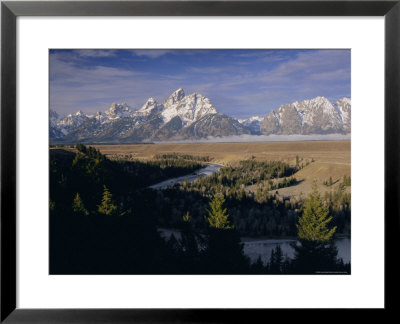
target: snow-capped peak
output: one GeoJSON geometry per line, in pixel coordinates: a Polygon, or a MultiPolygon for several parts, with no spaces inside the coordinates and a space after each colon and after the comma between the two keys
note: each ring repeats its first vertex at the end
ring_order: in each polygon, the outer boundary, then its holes
{"type": "Polygon", "coordinates": [[[145,112],[154,109],[157,105],[157,101],[153,98],[151,96],[146,102],[138,111],[143,112],[145,112]]]}
{"type": "Polygon", "coordinates": [[[103,122],[105,118],[106,119],[107,118],[102,112],[98,111],[99,112],[96,112],[94,116],[91,117],[95,118],[98,122],[103,122]]]}
{"type": "Polygon", "coordinates": [[[131,117],[142,117],[149,116],[163,109],[163,106],[158,104],[156,100],[155,99],[151,97],[145,103],[140,109],[132,113],[131,117]]]}
{"type": "Polygon", "coordinates": [[[79,126],[87,120],[90,118],[86,115],[80,110],[79,111],[73,114],[68,114],[68,115],[57,122],[57,125],[63,134],[67,134],[70,130],[79,126]]]}
{"type": "MultiPolygon", "coordinates": [[[[276,111],[272,111],[264,120],[261,126],[262,132],[266,134],[304,134],[321,133],[350,132],[350,118],[347,118],[345,101],[338,101],[335,106],[325,97],[319,96],[312,99],[300,101],[280,106],[276,111]]],[[[351,108],[350,104],[348,112],[351,108]]]]}
{"type": "Polygon", "coordinates": [[[309,100],[304,100],[300,102],[297,101],[292,104],[301,120],[303,125],[306,124],[311,125],[315,124],[315,119],[321,119],[323,115],[327,116],[324,118],[329,118],[329,124],[336,127],[340,124],[340,118],[339,113],[337,110],[327,98],[322,96],[319,96],[309,100]]]}
{"type": "Polygon", "coordinates": [[[349,98],[343,97],[345,98],[341,98],[336,102],[336,106],[340,113],[341,118],[344,126],[344,129],[348,132],[352,131],[351,130],[351,99],[349,98]]]}
{"type": "Polygon", "coordinates": [[[170,105],[174,104],[179,101],[183,98],[185,97],[184,89],[180,88],[178,89],[172,93],[164,103],[164,105],[170,105]]]}
{"type": "Polygon", "coordinates": [[[116,119],[125,117],[129,116],[132,112],[129,106],[124,102],[122,104],[114,103],[113,102],[109,109],[105,111],[106,116],[110,119],[116,119]]]}
{"type": "Polygon", "coordinates": [[[261,121],[265,118],[264,117],[256,116],[252,116],[252,117],[245,119],[238,119],[238,121],[242,124],[249,124],[253,122],[263,122],[261,121]]]}
{"type": "Polygon", "coordinates": [[[337,105],[340,104],[344,104],[351,105],[351,98],[343,97],[344,98],[340,98],[336,103],[337,105]]]}
{"type": "Polygon", "coordinates": [[[259,116],[253,116],[247,119],[238,119],[238,122],[243,125],[247,127],[251,130],[253,134],[257,134],[260,133],[260,127],[262,122],[264,118],[259,116]]]}
{"type": "Polygon", "coordinates": [[[217,113],[216,108],[210,103],[209,99],[198,93],[193,93],[189,95],[185,96],[183,89],[180,88],[173,93],[164,103],[164,108],[161,114],[164,121],[166,123],[176,116],[179,116],[184,126],[189,125],[195,121],[208,114],[213,114],[217,113]]]}
{"type": "Polygon", "coordinates": [[[71,126],[73,125],[80,124],[89,118],[83,112],[79,110],[79,111],[73,114],[68,114],[67,116],[60,120],[58,124],[61,125],[67,125],[71,126]]]}
{"type": "Polygon", "coordinates": [[[50,126],[55,127],[56,127],[57,123],[58,123],[60,118],[58,113],[55,111],[50,109],[49,112],[50,126]]]}

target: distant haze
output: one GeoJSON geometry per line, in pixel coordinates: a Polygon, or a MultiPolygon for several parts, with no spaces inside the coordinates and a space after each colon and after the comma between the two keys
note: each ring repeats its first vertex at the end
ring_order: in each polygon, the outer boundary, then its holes
{"type": "Polygon", "coordinates": [[[162,143],[166,144],[169,143],[174,144],[183,143],[223,143],[246,142],[281,142],[304,141],[332,141],[351,140],[351,134],[314,134],[312,135],[246,135],[223,137],[209,137],[205,139],[193,140],[189,140],[163,141],[162,143]]]}
{"type": "Polygon", "coordinates": [[[50,50],[50,108],[62,116],[80,110],[88,114],[106,110],[114,102],[125,102],[134,109],[140,108],[150,96],[161,101],[177,88],[183,87],[188,95],[194,91],[208,97],[219,112],[238,118],[247,118],[251,116],[264,116],[281,105],[319,96],[324,96],[333,102],[342,97],[351,97],[351,54],[350,50],[105,50],[50,50]]]}

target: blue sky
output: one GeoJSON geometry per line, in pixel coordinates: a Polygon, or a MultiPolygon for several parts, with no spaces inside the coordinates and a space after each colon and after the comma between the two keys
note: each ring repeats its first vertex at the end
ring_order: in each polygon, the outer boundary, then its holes
{"type": "Polygon", "coordinates": [[[114,102],[125,102],[135,109],[139,109],[149,97],[154,97],[160,103],[179,87],[183,88],[186,94],[197,92],[209,98],[218,111],[237,118],[245,118],[255,115],[264,116],[280,105],[324,95],[333,102],[342,97],[351,97],[351,50],[105,50],[50,50],[50,108],[63,115],[81,110],[87,114],[105,110],[114,102]]]}

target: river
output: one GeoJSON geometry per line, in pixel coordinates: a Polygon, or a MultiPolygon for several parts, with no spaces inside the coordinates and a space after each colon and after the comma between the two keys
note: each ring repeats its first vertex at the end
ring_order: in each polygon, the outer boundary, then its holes
{"type": "MultiPolygon", "coordinates": [[[[264,264],[268,262],[271,256],[272,250],[276,248],[277,245],[280,245],[283,255],[288,257],[290,259],[294,257],[294,250],[291,244],[297,240],[293,239],[271,239],[253,240],[241,239],[244,244],[244,254],[250,258],[252,262],[256,261],[259,256],[260,256],[264,264]]],[[[342,237],[335,240],[335,244],[338,250],[338,257],[344,259],[342,260],[346,263],[350,262],[351,256],[351,242],[350,238],[346,237],[342,237]]]]}
{"type": "MultiPolygon", "coordinates": [[[[294,256],[294,250],[291,244],[297,240],[295,239],[271,239],[241,238],[243,245],[243,253],[250,258],[251,262],[255,262],[258,258],[260,256],[264,264],[268,263],[270,259],[272,250],[276,248],[277,244],[281,246],[282,252],[284,257],[293,258],[294,256]]],[[[335,244],[338,250],[338,257],[343,259],[345,263],[351,262],[351,239],[348,237],[340,237],[335,240],[335,244]]],[[[172,229],[159,229],[162,236],[168,239],[173,234],[178,241],[181,237],[180,231],[172,229]]]]}
{"type": "Polygon", "coordinates": [[[188,175],[178,177],[169,179],[151,186],[148,188],[157,189],[165,189],[172,186],[176,183],[184,183],[185,179],[191,182],[195,181],[197,178],[209,176],[213,174],[213,172],[218,172],[221,167],[222,169],[223,165],[217,164],[210,164],[205,167],[195,171],[188,175]]]}
{"type": "MultiPolygon", "coordinates": [[[[278,245],[280,245],[284,256],[292,259],[294,255],[294,250],[291,245],[296,239],[252,239],[242,238],[244,252],[254,263],[260,255],[264,264],[268,262],[270,258],[272,250],[278,245]]],[[[184,183],[185,180],[192,182],[198,178],[212,175],[213,172],[218,172],[224,165],[214,164],[210,164],[205,167],[198,170],[188,175],[169,179],[149,187],[153,189],[164,189],[172,186],[176,183],[184,183]]],[[[347,238],[340,238],[336,239],[335,244],[338,249],[338,257],[343,259],[345,263],[350,262],[351,254],[351,239],[346,237],[347,238]]],[[[180,232],[176,230],[160,229],[161,232],[164,237],[169,238],[173,234],[178,240],[180,237],[180,232]]]]}

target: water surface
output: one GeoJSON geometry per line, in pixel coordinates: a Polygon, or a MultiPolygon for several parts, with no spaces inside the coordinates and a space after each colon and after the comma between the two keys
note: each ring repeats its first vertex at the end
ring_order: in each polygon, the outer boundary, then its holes
{"type": "Polygon", "coordinates": [[[192,182],[201,177],[211,176],[213,172],[218,172],[221,167],[222,169],[223,165],[215,164],[209,164],[207,166],[195,171],[190,174],[183,176],[178,177],[169,179],[151,186],[148,188],[157,189],[165,189],[172,186],[177,183],[184,183],[185,180],[192,182]]]}

